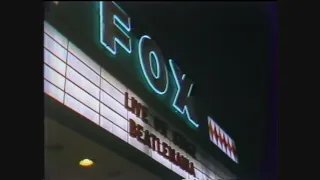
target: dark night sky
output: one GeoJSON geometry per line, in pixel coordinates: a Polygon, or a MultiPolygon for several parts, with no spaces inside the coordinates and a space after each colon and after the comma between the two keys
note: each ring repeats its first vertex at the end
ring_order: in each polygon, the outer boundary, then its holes
{"type": "Polygon", "coordinates": [[[273,131],[272,127],[271,102],[272,98],[271,93],[274,57],[275,23],[272,18],[274,14],[273,10],[275,2],[241,2],[142,2],[120,2],[119,4],[132,18],[133,30],[136,26],[148,33],[161,49],[165,57],[174,59],[180,67],[195,83],[194,95],[202,100],[204,105],[209,108],[217,123],[231,135],[235,141],[240,155],[241,168],[244,172],[245,179],[256,179],[257,175],[271,178],[269,169],[264,168],[274,164],[265,164],[270,157],[267,153],[271,146],[269,140],[273,131]]]}

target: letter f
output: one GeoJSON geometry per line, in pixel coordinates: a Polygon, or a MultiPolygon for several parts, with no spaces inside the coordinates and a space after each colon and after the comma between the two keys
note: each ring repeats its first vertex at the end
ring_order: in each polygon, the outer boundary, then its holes
{"type": "Polygon", "coordinates": [[[117,44],[119,45],[125,50],[129,53],[131,53],[132,49],[131,44],[131,39],[128,34],[129,33],[131,29],[131,25],[130,18],[118,5],[117,6],[115,2],[107,1],[100,1],[99,4],[100,27],[100,43],[109,51],[114,55],[118,54],[117,53],[117,44]]]}

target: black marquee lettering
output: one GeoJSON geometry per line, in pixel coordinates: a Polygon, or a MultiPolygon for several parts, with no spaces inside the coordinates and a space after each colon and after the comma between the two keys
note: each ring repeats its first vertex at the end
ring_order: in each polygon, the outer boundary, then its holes
{"type": "Polygon", "coordinates": [[[151,139],[150,134],[148,130],[145,130],[144,135],[145,133],[144,140],[144,144],[150,148],[152,148],[151,145],[151,139]]]}
{"type": "Polygon", "coordinates": [[[160,120],[156,117],[155,116],[154,121],[155,130],[159,132],[165,137],[167,137],[167,124],[164,122],[160,120]]]}
{"type": "MultiPolygon", "coordinates": [[[[192,175],[194,175],[194,167],[192,162],[190,162],[188,158],[178,152],[177,152],[168,144],[164,142],[161,142],[159,138],[155,135],[147,130],[144,130],[144,129],[141,125],[137,124],[131,119],[129,119],[130,125],[130,135],[135,138],[142,143],[155,151],[162,156],[167,159],[171,162],[187,172],[192,175]]],[[[177,141],[177,137],[180,138],[180,143],[184,140],[181,141],[182,137],[178,135],[179,136],[175,136],[177,141]]]]}

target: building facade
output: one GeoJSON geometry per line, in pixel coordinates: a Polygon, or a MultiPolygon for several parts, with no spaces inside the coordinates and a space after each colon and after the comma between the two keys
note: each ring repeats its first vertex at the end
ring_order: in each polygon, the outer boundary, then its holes
{"type": "Polygon", "coordinates": [[[131,17],[118,5],[114,2],[65,2],[55,1],[47,3],[44,25],[44,77],[46,141],[46,179],[127,179],[199,179],[203,180],[236,179],[236,174],[214,157],[196,140],[200,137],[198,132],[203,125],[207,131],[208,139],[217,147],[235,164],[239,164],[234,141],[208,115],[197,115],[191,95],[193,86],[197,83],[191,81],[188,77],[171,59],[166,59],[152,38],[146,34],[135,33],[131,17]],[[77,160],[89,156],[97,163],[94,171],[77,167],[77,160]],[[201,123],[202,116],[206,118],[206,124],[201,123]]]}

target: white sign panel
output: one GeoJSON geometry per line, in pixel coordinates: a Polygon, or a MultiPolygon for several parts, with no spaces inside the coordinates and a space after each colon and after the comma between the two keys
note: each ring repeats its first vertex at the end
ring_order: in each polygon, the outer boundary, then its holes
{"type": "MultiPolygon", "coordinates": [[[[220,179],[217,175],[203,165],[197,160],[190,156],[181,149],[173,144],[173,142],[159,133],[152,127],[141,120],[141,119],[125,108],[125,92],[136,99],[145,106],[149,107],[121,83],[98,65],[94,61],[58,32],[49,24],[45,22],[44,27],[44,92],[61,103],[77,112],[98,125],[131,145],[184,178],[191,179],[196,178],[200,180],[209,180],[220,179]],[[144,131],[154,134],[160,141],[166,144],[185,157],[194,164],[194,169],[195,177],[180,167],[173,163],[158,152],[140,142],[137,138],[133,138],[129,133],[130,124],[128,119],[132,119],[137,124],[143,127],[144,131]]],[[[158,147],[163,148],[163,146],[158,147]]]]}

